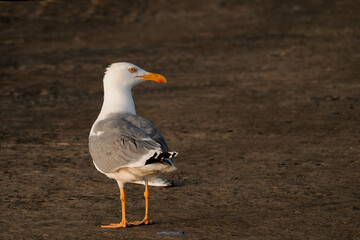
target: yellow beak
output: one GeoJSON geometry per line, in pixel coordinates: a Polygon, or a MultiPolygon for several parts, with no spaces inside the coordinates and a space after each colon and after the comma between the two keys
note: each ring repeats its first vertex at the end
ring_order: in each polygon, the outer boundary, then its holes
{"type": "Polygon", "coordinates": [[[137,76],[135,77],[140,77],[144,79],[142,80],[146,80],[155,81],[161,83],[165,83],[167,82],[165,77],[163,75],[149,72],[149,74],[147,75],[137,76]]]}

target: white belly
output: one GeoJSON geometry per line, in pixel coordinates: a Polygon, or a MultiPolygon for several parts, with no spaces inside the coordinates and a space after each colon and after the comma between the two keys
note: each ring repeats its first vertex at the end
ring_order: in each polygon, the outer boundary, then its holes
{"type": "Polygon", "coordinates": [[[124,183],[138,181],[151,181],[157,177],[162,173],[166,172],[170,172],[176,170],[176,168],[169,165],[159,164],[150,164],[145,166],[139,167],[134,167],[128,168],[130,167],[122,168],[118,169],[116,172],[110,173],[103,173],[106,175],[110,178],[117,180],[119,182],[124,183]]]}

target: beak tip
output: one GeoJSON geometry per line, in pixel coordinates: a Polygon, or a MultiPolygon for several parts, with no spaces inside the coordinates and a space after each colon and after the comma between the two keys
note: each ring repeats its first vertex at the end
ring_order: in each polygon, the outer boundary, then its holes
{"type": "Polygon", "coordinates": [[[143,81],[144,80],[149,80],[154,81],[160,83],[165,83],[167,82],[166,78],[162,75],[161,74],[157,74],[149,72],[149,74],[140,76],[138,76],[136,77],[141,77],[143,81]]]}

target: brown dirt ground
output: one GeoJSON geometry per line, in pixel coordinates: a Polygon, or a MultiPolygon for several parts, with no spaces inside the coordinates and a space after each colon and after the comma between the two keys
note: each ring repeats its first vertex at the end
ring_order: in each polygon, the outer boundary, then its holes
{"type": "MultiPolygon", "coordinates": [[[[1,149],[1,239],[360,239],[360,18],[358,1],[111,1],[92,0],[62,3],[57,1],[0,3],[1,149]],[[150,216],[155,224],[149,226],[110,230],[100,229],[100,225],[120,221],[121,213],[117,184],[97,171],[92,164],[87,145],[89,130],[102,105],[102,78],[105,67],[110,63],[119,61],[132,62],[150,71],[161,73],[168,78],[168,84],[144,83],[133,90],[138,114],[152,121],[166,138],[170,147],[180,153],[175,162],[180,171],[169,177],[175,180],[175,188],[150,188],[150,216]],[[158,235],[162,231],[184,231],[187,235],[174,237],[158,235]]],[[[126,188],[128,217],[132,220],[143,218],[143,187],[129,184],[126,188]]]]}

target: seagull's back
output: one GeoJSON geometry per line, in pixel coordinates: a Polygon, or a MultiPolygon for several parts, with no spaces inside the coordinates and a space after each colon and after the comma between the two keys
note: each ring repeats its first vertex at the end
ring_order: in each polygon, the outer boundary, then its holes
{"type": "Polygon", "coordinates": [[[169,153],[167,144],[165,140],[158,130],[146,119],[136,115],[125,113],[115,113],[102,120],[94,122],[93,133],[89,138],[89,148],[96,168],[110,177],[117,179],[123,182],[127,182],[143,180],[150,176],[152,178],[156,177],[156,172],[170,171],[175,169],[170,158],[176,155],[172,152],[169,153]],[[136,176],[129,176],[129,171],[135,173],[136,169],[136,176]],[[130,168],[138,168],[130,171],[130,168]]]}

